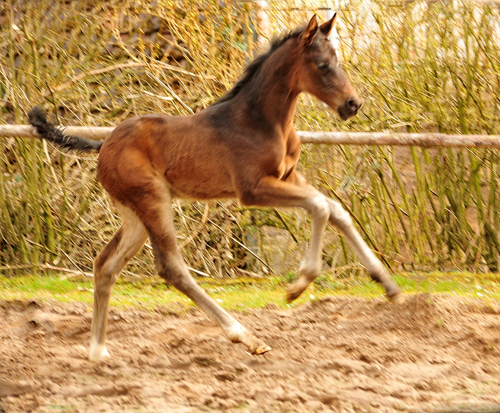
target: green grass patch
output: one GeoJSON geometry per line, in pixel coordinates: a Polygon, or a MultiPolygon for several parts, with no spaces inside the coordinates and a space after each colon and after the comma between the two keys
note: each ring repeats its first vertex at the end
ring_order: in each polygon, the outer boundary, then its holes
{"type": "MultiPolygon", "coordinates": [[[[285,302],[286,287],[290,283],[284,279],[293,279],[293,276],[253,280],[249,279],[229,280],[199,279],[199,283],[222,307],[232,310],[241,310],[264,307],[271,303],[284,308],[297,306],[312,300],[334,295],[343,295],[374,298],[383,296],[383,289],[366,277],[359,277],[348,279],[336,278],[325,273],[313,283],[300,298],[290,305],[285,302]]],[[[91,304],[93,300],[93,283],[91,279],[77,277],[69,278],[51,273],[42,275],[27,275],[15,277],[0,277],[0,297],[7,300],[52,299],[63,302],[79,301],[91,304]]],[[[448,273],[398,273],[393,277],[405,294],[426,293],[444,293],[477,298],[500,299],[500,276],[495,274],[479,274],[458,272],[448,273]]],[[[174,288],[164,283],[157,277],[134,281],[121,280],[115,285],[111,298],[111,305],[118,307],[130,307],[155,308],[161,306],[168,307],[172,305],[187,308],[193,305],[189,299],[174,288]]]]}

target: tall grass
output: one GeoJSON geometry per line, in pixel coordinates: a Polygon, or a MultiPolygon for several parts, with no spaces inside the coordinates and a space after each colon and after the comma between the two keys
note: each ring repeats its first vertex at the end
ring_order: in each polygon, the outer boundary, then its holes
{"type": "MultiPolygon", "coordinates": [[[[24,1],[10,0],[0,4],[0,92],[3,123],[26,123],[26,113],[34,104],[44,104],[61,124],[113,126],[130,116],[156,112],[182,116],[206,107],[233,84],[257,50],[256,15],[253,2],[177,1],[114,0],[106,2],[24,1]]],[[[494,7],[472,2],[414,2],[404,5],[386,0],[368,3],[356,0],[339,9],[340,56],[344,67],[365,100],[361,115],[343,124],[312,97],[302,96],[295,124],[301,130],[417,131],[499,134],[500,30],[500,12],[494,7]]],[[[498,155],[494,150],[305,146],[300,169],[321,190],[340,201],[352,214],[360,233],[393,269],[497,271],[500,249],[497,229],[499,224],[498,155]]],[[[31,269],[43,263],[89,272],[94,257],[117,230],[120,222],[95,176],[96,156],[64,154],[41,141],[0,138],[0,266],[1,270],[31,269]]],[[[239,208],[236,202],[212,202],[208,204],[175,202],[179,240],[192,268],[218,277],[293,270],[309,236],[305,213],[239,208]],[[280,248],[290,258],[279,266],[269,226],[281,229],[280,248]]],[[[269,1],[270,32],[276,34],[307,20],[314,10],[320,14],[321,1],[305,7],[288,1],[269,1]]],[[[326,270],[347,275],[361,270],[342,238],[334,231],[328,230],[324,254],[326,270]]],[[[136,275],[153,273],[151,249],[146,247],[127,270],[136,275]]]]}

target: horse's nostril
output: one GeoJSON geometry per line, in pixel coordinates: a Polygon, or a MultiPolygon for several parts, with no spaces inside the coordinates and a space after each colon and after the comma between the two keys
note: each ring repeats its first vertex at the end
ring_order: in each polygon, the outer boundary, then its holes
{"type": "Polygon", "coordinates": [[[360,109],[362,105],[362,101],[358,99],[352,97],[348,99],[347,104],[348,108],[353,112],[355,113],[360,109]]]}

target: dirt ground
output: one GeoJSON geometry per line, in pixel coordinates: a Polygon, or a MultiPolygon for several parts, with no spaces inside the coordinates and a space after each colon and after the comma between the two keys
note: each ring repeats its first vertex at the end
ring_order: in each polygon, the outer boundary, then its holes
{"type": "Polygon", "coordinates": [[[0,302],[0,412],[197,412],[216,411],[239,412],[390,412],[394,411],[427,412],[500,412],[500,302],[477,301],[447,296],[413,295],[399,308],[381,299],[371,300],[349,297],[333,297],[288,310],[273,307],[234,314],[248,328],[264,339],[274,350],[263,356],[251,356],[242,345],[231,344],[200,310],[177,311],[161,308],[154,311],[111,309],[107,346],[112,358],[101,365],[86,360],[92,309],[78,302],[72,304],[7,301],[0,302]]]}

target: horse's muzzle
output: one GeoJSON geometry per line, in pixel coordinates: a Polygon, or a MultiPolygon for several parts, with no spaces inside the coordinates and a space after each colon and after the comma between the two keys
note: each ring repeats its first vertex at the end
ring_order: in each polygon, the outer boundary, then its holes
{"type": "Polygon", "coordinates": [[[352,97],[347,100],[346,100],[345,104],[339,107],[338,112],[342,120],[347,120],[347,119],[356,115],[363,104],[363,101],[359,98],[355,97],[352,97]]]}

